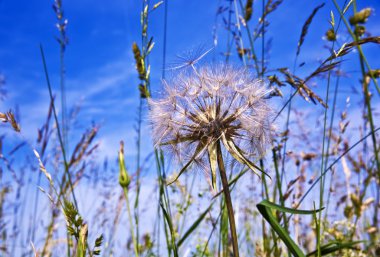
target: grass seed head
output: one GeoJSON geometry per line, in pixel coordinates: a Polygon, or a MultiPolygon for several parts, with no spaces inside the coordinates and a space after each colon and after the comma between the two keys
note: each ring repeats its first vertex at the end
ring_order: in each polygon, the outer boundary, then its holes
{"type": "Polygon", "coordinates": [[[14,113],[11,110],[5,113],[1,113],[0,111],[0,121],[4,122],[5,123],[9,123],[16,132],[20,132],[21,130],[20,126],[16,120],[14,113]]]}
{"type": "Polygon", "coordinates": [[[359,24],[363,24],[367,22],[368,19],[372,12],[372,9],[370,8],[364,8],[350,17],[349,21],[352,26],[359,24]]]}

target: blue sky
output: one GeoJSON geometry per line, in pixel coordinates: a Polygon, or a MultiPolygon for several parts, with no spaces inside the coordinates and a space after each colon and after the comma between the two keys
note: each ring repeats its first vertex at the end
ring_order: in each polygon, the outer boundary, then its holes
{"type": "MultiPolygon", "coordinates": [[[[102,155],[115,156],[118,148],[118,142],[122,139],[128,142],[134,142],[135,136],[134,127],[136,123],[138,101],[137,78],[131,46],[134,41],[140,43],[141,38],[140,17],[141,5],[140,1],[97,1],[91,0],[71,1],[63,0],[63,6],[68,23],[69,44],[65,53],[67,94],[69,107],[80,103],[81,109],[75,129],[80,132],[89,127],[92,121],[101,124],[100,137],[102,155]]],[[[20,120],[24,136],[34,143],[38,128],[44,122],[49,100],[38,44],[43,44],[54,91],[59,97],[59,46],[55,39],[58,34],[55,17],[52,7],[53,1],[22,1],[0,0],[0,71],[5,77],[8,96],[0,105],[2,111],[18,106],[20,111],[20,120]]],[[[220,4],[226,5],[226,1],[206,1],[197,0],[193,1],[168,1],[167,59],[169,63],[175,61],[177,55],[200,46],[212,47],[214,43],[213,30],[217,33],[217,47],[206,57],[206,61],[223,61],[222,51],[226,50],[226,34],[221,17],[216,18],[216,10],[220,4]]],[[[302,25],[315,7],[323,1],[286,1],[268,18],[271,24],[266,38],[272,40],[270,55],[270,68],[292,67],[302,25]]],[[[328,56],[328,51],[322,47],[326,42],[322,38],[329,26],[330,10],[334,11],[337,21],[338,15],[331,1],[327,1],[325,6],[319,11],[311,25],[297,63],[306,62],[305,66],[297,70],[297,74],[306,74],[316,67],[319,61],[328,56]]],[[[152,91],[159,91],[162,71],[163,23],[164,10],[163,5],[150,14],[149,33],[156,43],[150,58],[152,69],[152,91]]],[[[370,6],[374,8],[374,14],[369,20],[367,28],[375,35],[380,35],[379,17],[376,12],[380,3],[374,0],[358,1],[358,8],[370,6]]],[[[365,47],[371,66],[379,67],[378,55],[380,46],[365,47]]],[[[251,23],[256,23],[260,15],[260,5],[256,3],[251,23]]],[[[342,34],[339,39],[340,43],[350,41],[348,37],[342,34]]],[[[357,81],[347,78],[347,87],[352,86],[357,81]]],[[[125,151],[132,157],[135,147],[131,147],[125,151]]],[[[237,60],[235,50],[231,59],[237,60]]],[[[149,133],[147,127],[144,133],[149,133]]],[[[356,62],[356,58],[349,58],[356,62]]]]}

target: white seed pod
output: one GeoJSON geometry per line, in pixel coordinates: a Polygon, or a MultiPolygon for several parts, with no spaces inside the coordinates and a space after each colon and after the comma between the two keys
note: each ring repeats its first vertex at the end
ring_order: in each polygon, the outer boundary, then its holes
{"type": "Polygon", "coordinates": [[[230,66],[221,64],[201,67],[197,69],[183,71],[169,81],[164,81],[164,96],[160,99],[149,99],[150,113],[150,120],[152,124],[153,139],[156,145],[173,154],[185,165],[179,173],[176,179],[193,163],[211,172],[213,184],[215,180],[215,169],[212,165],[210,155],[217,143],[222,143],[226,151],[237,161],[255,171],[259,169],[249,160],[261,158],[270,144],[274,128],[272,124],[274,113],[265,97],[270,92],[263,81],[254,78],[247,69],[230,66]]]}

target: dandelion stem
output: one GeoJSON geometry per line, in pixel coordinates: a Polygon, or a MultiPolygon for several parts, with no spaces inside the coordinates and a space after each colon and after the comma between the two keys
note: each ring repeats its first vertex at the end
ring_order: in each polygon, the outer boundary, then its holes
{"type": "Polygon", "coordinates": [[[233,252],[233,256],[235,257],[239,257],[238,244],[238,240],[237,236],[236,229],[234,214],[229,187],[225,168],[221,149],[220,141],[218,141],[217,144],[217,160],[223,188],[224,195],[227,208],[230,227],[231,236],[232,238],[233,252]]]}

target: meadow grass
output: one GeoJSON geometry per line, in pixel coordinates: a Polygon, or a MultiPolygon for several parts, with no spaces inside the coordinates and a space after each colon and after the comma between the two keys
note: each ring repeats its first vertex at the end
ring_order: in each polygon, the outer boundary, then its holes
{"type": "MultiPolygon", "coordinates": [[[[69,140],[71,120],[66,102],[65,50],[68,46],[67,17],[63,15],[64,1],[56,0],[53,5],[59,35],[61,118],[57,113],[54,94],[42,45],[40,46],[42,69],[45,75],[50,105],[34,146],[22,138],[22,130],[13,111],[1,112],[0,119],[21,136],[21,141],[8,153],[1,152],[0,186],[0,256],[197,256],[380,256],[379,210],[380,206],[380,172],[378,107],[380,70],[368,61],[365,51],[368,44],[380,44],[380,37],[366,31],[367,20],[374,17],[371,7],[360,9],[356,0],[338,2],[330,0],[334,8],[329,18],[330,28],[324,32],[327,55],[305,73],[299,60],[304,50],[313,21],[326,4],[316,4],[303,22],[297,46],[292,67],[272,67],[268,53],[270,49],[268,33],[271,29],[271,14],[281,12],[282,0],[241,0],[221,1],[216,17],[224,22],[225,41],[217,44],[226,46],[218,64],[206,62],[210,49],[196,49],[168,71],[166,62],[167,18],[171,2],[141,0],[141,41],[131,45],[139,83],[135,88],[139,93],[136,127],[136,163],[126,163],[122,138],[118,154],[118,165],[111,166],[113,176],[98,176],[99,171],[105,171],[109,168],[96,160],[98,125],[93,125],[75,140],[69,140]],[[165,107],[165,98],[161,103],[151,90],[151,74],[161,67],[151,67],[149,58],[157,43],[150,34],[150,17],[159,8],[164,9],[163,67],[161,76],[171,103],[165,107]],[[357,78],[359,103],[350,103],[342,89],[342,80],[349,75],[357,78]],[[90,186],[99,207],[88,212],[82,210],[77,192],[82,192],[90,186]],[[144,152],[142,144],[145,127],[153,128],[152,153],[144,152]],[[17,169],[37,170],[38,188],[33,188],[17,169]],[[252,76],[257,79],[265,94],[248,91],[238,84],[250,85],[252,76]],[[205,85],[215,88],[221,79],[230,95],[221,96],[218,90],[210,89],[203,95],[205,85]],[[359,75],[346,69],[344,62],[356,58],[359,75]],[[185,122],[167,126],[177,118],[175,114],[185,116],[185,122]],[[28,154],[23,158],[19,149],[24,147],[32,154],[33,165],[28,154]],[[194,99],[189,96],[197,83],[202,84],[194,99]],[[247,107],[246,114],[226,116],[236,106],[235,114],[247,107]],[[4,171],[12,175],[12,183],[4,183],[4,171]],[[271,105],[276,112],[270,115],[264,111],[266,104],[271,105]],[[236,140],[249,137],[252,141],[242,146],[236,140]],[[168,72],[180,77],[178,81],[166,79],[168,72]],[[349,113],[349,104],[354,104],[359,115],[349,113]],[[225,113],[220,99],[231,101],[225,113]],[[171,158],[184,149],[179,159],[171,158]],[[186,104],[177,99],[183,93],[186,104]],[[26,165],[15,165],[14,161],[20,163],[25,158],[26,165]],[[188,87],[178,89],[181,83],[188,83],[188,87]],[[236,97],[241,105],[235,106],[236,97]],[[254,121],[263,126],[253,126],[254,121]],[[145,175],[152,170],[155,175],[145,175]],[[176,147],[189,141],[184,147],[176,147]],[[232,67],[223,70],[217,67],[232,67]],[[250,78],[243,77],[245,71],[250,78]]],[[[0,137],[0,142],[6,141],[7,137],[0,137]]]]}

